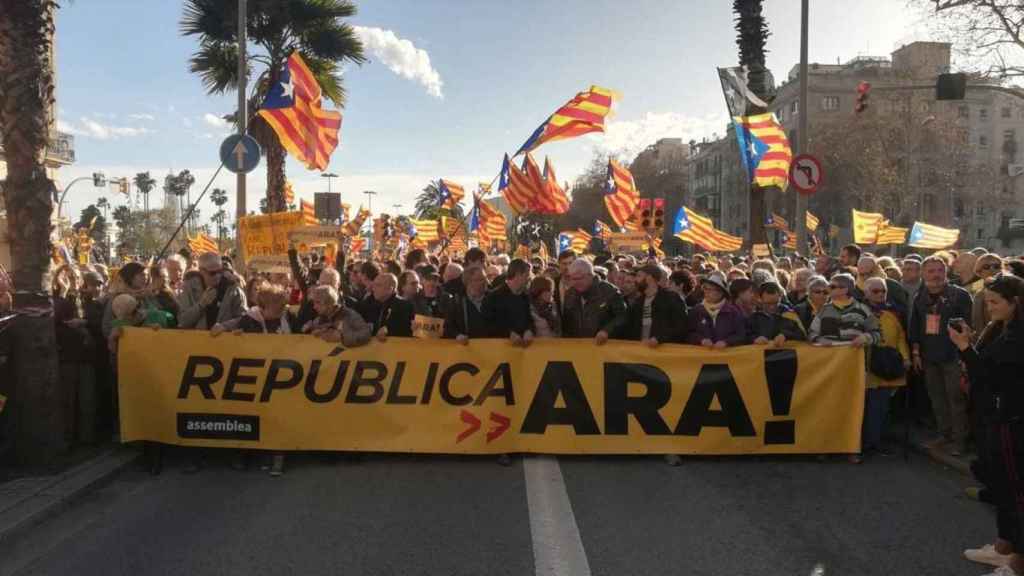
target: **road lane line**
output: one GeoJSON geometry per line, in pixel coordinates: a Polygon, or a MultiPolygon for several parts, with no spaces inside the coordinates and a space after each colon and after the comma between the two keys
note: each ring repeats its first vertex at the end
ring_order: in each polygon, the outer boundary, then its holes
{"type": "Polygon", "coordinates": [[[536,576],[590,576],[591,572],[557,459],[552,456],[525,456],[523,462],[536,576]]]}

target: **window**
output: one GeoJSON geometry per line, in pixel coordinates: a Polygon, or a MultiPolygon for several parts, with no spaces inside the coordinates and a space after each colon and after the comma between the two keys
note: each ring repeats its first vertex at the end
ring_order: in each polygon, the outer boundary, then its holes
{"type": "Polygon", "coordinates": [[[984,216],[985,212],[984,206],[982,204],[978,204],[975,208],[975,215],[978,216],[984,216]]]}
{"type": "Polygon", "coordinates": [[[988,110],[985,108],[981,108],[979,111],[979,118],[984,121],[988,119],[988,110]]]}
{"type": "Polygon", "coordinates": [[[966,105],[960,105],[958,108],[958,117],[963,118],[969,118],[969,107],[966,105]]]}
{"type": "Polygon", "coordinates": [[[834,111],[839,109],[840,105],[840,101],[839,97],[835,96],[824,96],[822,102],[822,109],[826,111],[834,111]]]}
{"type": "Polygon", "coordinates": [[[790,109],[790,114],[792,115],[796,115],[799,113],[798,106],[798,100],[794,100],[791,104],[790,109]]]}
{"type": "Polygon", "coordinates": [[[978,228],[976,232],[976,238],[980,240],[983,239],[984,230],[982,228],[978,228]]]}
{"type": "Polygon", "coordinates": [[[980,136],[979,137],[979,146],[982,148],[987,148],[988,144],[988,140],[987,136],[983,135],[982,135],[980,136]]]}
{"type": "Polygon", "coordinates": [[[1002,107],[1001,110],[1001,117],[1004,118],[1010,118],[1012,117],[1011,108],[1009,107],[1002,107]]]}

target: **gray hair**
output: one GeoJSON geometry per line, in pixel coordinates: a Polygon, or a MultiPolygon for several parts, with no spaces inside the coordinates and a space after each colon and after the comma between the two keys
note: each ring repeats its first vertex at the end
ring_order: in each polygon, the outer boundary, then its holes
{"type": "Polygon", "coordinates": [[[846,289],[848,294],[852,297],[856,283],[854,277],[847,273],[841,273],[833,276],[831,280],[834,283],[843,285],[846,289]]]}
{"type": "Polygon", "coordinates": [[[455,278],[463,275],[465,270],[460,264],[452,262],[446,266],[444,276],[446,277],[455,278]]]}
{"type": "Polygon", "coordinates": [[[223,261],[221,256],[213,252],[205,252],[199,256],[198,262],[201,269],[207,269],[212,266],[220,269],[223,265],[223,261]]]}
{"type": "Polygon", "coordinates": [[[324,301],[335,306],[339,301],[339,293],[333,286],[325,285],[321,285],[312,289],[310,293],[312,300],[324,301]]]}
{"type": "Polygon", "coordinates": [[[823,276],[819,275],[814,275],[808,280],[807,285],[808,290],[811,290],[818,286],[821,286],[827,289],[829,283],[827,279],[823,276]]]}
{"type": "Polygon", "coordinates": [[[590,261],[584,258],[578,258],[572,262],[569,267],[569,274],[571,275],[575,274],[587,276],[593,276],[595,272],[593,265],[590,261]]]}
{"type": "Polygon", "coordinates": [[[511,260],[508,255],[502,254],[497,256],[494,260],[494,264],[507,267],[510,264],[511,260]]]}
{"type": "Polygon", "coordinates": [[[329,285],[336,288],[340,285],[340,273],[334,268],[324,268],[320,273],[318,280],[318,285],[329,285]]]}
{"type": "Polygon", "coordinates": [[[879,277],[873,277],[866,279],[864,285],[865,289],[869,289],[871,286],[876,285],[880,286],[882,289],[887,291],[887,287],[886,283],[884,279],[879,277]]]}
{"type": "Polygon", "coordinates": [[[178,264],[180,270],[184,272],[187,268],[187,261],[182,255],[178,254],[173,254],[166,258],[166,263],[173,262],[178,264]]]}

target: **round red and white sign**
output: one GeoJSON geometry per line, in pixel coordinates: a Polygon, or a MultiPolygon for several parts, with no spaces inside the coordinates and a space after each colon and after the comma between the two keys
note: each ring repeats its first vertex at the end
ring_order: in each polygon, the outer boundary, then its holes
{"type": "Polygon", "coordinates": [[[791,184],[799,193],[809,195],[815,193],[823,181],[823,172],[820,162],[814,157],[810,155],[802,154],[795,157],[792,162],[790,169],[789,179],[791,184]]]}

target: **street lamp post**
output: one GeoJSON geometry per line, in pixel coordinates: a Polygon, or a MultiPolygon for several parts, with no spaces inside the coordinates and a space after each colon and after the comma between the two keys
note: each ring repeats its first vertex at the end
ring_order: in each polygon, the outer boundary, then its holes
{"type": "Polygon", "coordinates": [[[73,185],[81,181],[88,180],[92,180],[95,182],[101,181],[105,183],[106,180],[102,173],[96,173],[90,176],[79,177],[73,180],[64,188],[58,200],[58,204],[57,215],[58,219],[61,217],[62,207],[66,195],[73,185]]]}
{"type": "Polygon", "coordinates": [[[333,179],[338,177],[337,173],[328,172],[326,173],[322,173],[321,176],[322,178],[326,178],[328,183],[328,193],[331,193],[332,189],[331,183],[333,179]]]}

